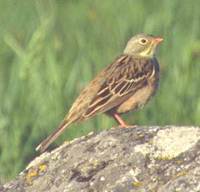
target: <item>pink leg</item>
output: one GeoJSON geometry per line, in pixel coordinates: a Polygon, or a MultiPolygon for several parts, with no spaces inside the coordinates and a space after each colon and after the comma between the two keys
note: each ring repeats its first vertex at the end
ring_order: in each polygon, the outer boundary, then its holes
{"type": "Polygon", "coordinates": [[[130,126],[126,124],[124,120],[122,119],[118,113],[113,113],[113,118],[118,122],[121,127],[125,128],[130,127],[130,126]]]}

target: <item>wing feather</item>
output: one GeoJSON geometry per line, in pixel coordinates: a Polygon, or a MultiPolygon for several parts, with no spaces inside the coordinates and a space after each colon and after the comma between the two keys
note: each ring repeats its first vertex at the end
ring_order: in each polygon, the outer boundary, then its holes
{"type": "Polygon", "coordinates": [[[107,76],[105,76],[106,81],[103,84],[98,91],[95,97],[91,101],[87,109],[83,115],[84,117],[88,117],[92,116],[98,112],[103,112],[107,111],[112,108],[119,105],[127,99],[131,95],[147,83],[147,79],[153,75],[155,70],[152,61],[148,59],[134,58],[130,56],[126,55],[127,56],[122,56],[107,68],[106,71],[107,76]]]}

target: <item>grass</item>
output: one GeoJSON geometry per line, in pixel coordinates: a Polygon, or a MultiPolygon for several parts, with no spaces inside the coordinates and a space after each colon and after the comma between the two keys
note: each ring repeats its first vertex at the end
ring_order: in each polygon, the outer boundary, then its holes
{"type": "MultiPolygon", "coordinates": [[[[200,52],[200,28],[199,24],[200,14],[197,0],[190,1],[184,0],[180,1],[158,0],[147,1],[143,0],[124,0],[120,1],[112,0],[107,1],[87,0],[83,1],[73,0],[66,1],[62,0],[56,1],[45,0],[29,1],[23,0],[14,2],[10,0],[5,1],[0,0],[0,44],[0,98],[1,102],[0,109],[0,178],[4,181],[17,175],[36,154],[34,150],[35,146],[55,128],[63,118],[72,103],[80,91],[92,78],[99,71],[121,53],[127,41],[132,35],[142,32],[163,36],[165,40],[157,54],[161,64],[161,79],[160,88],[156,96],[143,110],[126,115],[125,119],[131,123],[150,125],[163,125],[167,124],[188,125],[200,125],[200,90],[199,86],[200,78],[199,62],[200,52]]],[[[73,125],[56,143],[60,143],[66,139],[72,139],[86,134],[91,131],[98,131],[113,126],[114,122],[103,114],[80,125],[73,125]]]]}

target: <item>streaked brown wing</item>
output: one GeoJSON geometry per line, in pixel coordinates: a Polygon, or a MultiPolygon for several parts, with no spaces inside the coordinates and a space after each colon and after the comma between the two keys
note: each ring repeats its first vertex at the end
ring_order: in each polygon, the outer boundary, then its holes
{"type": "Polygon", "coordinates": [[[135,92],[146,84],[149,76],[153,75],[155,69],[151,60],[147,59],[134,58],[130,56],[126,55],[127,56],[122,56],[118,59],[106,69],[108,71],[104,74],[108,75],[105,77],[106,81],[102,85],[95,96],[90,103],[87,110],[83,115],[86,118],[92,116],[98,112],[103,112],[107,111],[112,108],[117,106],[123,102],[127,99],[135,92]]]}

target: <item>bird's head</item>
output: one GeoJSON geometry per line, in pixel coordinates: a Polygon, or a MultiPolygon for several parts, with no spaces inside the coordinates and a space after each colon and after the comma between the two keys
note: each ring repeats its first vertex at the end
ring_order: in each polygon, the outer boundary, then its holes
{"type": "Polygon", "coordinates": [[[156,49],[159,44],[163,41],[163,38],[145,34],[138,34],[130,39],[127,44],[125,49],[124,52],[126,54],[137,56],[146,57],[152,58],[155,54],[156,49]]]}

